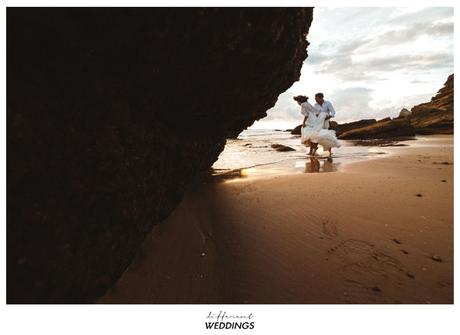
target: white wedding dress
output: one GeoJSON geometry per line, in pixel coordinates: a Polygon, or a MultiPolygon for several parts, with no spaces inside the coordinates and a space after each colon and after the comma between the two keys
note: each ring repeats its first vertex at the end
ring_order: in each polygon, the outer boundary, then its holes
{"type": "Polygon", "coordinates": [[[322,112],[318,113],[314,107],[308,102],[304,102],[301,106],[302,108],[302,114],[308,116],[305,127],[301,127],[301,143],[306,144],[310,141],[311,142],[320,144],[324,150],[328,150],[333,147],[340,147],[340,145],[334,130],[324,129],[326,113],[322,112]]]}

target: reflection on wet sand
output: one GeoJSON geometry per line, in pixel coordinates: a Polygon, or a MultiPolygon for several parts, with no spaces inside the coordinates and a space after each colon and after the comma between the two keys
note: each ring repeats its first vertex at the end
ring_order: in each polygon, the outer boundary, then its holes
{"type": "Polygon", "coordinates": [[[279,162],[272,164],[262,164],[257,166],[228,170],[227,171],[223,170],[214,169],[212,173],[214,180],[229,181],[234,181],[251,177],[258,177],[272,175],[279,175],[286,174],[286,172],[291,170],[306,173],[329,172],[337,172],[340,164],[329,157],[308,157],[307,161],[295,159],[296,162],[291,162],[294,160],[287,160],[283,162],[279,162]]]}
{"type": "MultiPolygon", "coordinates": [[[[376,157],[389,152],[394,148],[382,148],[378,146],[372,146],[368,140],[362,146],[350,141],[341,141],[341,148],[334,152],[333,162],[327,161],[325,157],[320,155],[313,157],[320,162],[312,160],[306,156],[307,148],[299,142],[299,138],[284,132],[262,131],[242,133],[238,139],[229,139],[224,150],[212,167],[211,174],[219,180],[230,181],[240,181],[248,179],[299,173],[330,172],[340,171],[344,166],[358,161],[376,157]],[[278,151],[273,147],[286,146],[295,150],[278,151]]],[[[387,142],[380,140],[379,144],[389,146],[387,142]]],[[[392,146],[396,145],[391,141],[392,146]]]]}
{"type": "Polygon", "coordinates": [[[339,163],[334,163],[332,158],[329,157],[323,160],[323,164],[321,164],[320,160],[316,157],[309,157],[309,161],[306,162],[304,172],[307,173],[331,172],[337,171],[339,163]]]}

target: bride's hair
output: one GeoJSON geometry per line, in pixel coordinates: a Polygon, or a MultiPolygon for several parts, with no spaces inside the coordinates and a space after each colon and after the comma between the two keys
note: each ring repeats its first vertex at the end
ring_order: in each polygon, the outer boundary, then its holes
{"type": "Polygon", "coordinates": [[[303,95],[299,95],[292,98],[299,103],[307,102],[308,101],[308,97],[303,95]]]}

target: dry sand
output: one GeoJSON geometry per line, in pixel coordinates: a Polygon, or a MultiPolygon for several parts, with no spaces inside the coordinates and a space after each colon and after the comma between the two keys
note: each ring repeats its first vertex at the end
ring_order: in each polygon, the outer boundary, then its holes
{"type": "Polygon", "coordinates": [[[201,184],[190,190],[182,203],[167,220],[158,225],[147,239],[141,252],[113,289],[98,302],[105,303],[453,303],[453,136],[433,136],[414,141],[407,147],[381,148],[390,153],[379,158],[342,166],[337,173],[296,174],[263,178],[251,178],[201,184]]]}

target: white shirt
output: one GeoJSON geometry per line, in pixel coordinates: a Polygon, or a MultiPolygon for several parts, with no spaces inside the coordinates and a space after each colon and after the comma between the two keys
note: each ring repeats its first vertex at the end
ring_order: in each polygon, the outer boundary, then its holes
{"type": "Polygon", "coordinates": [[[335,115],[335,111],[331,103],[330,102],[325,100],[322,105],[319,105],[317,102],[314,106],[315,109],[320,112],[324,112],[331,117],[334,117],[335,115]]]}

